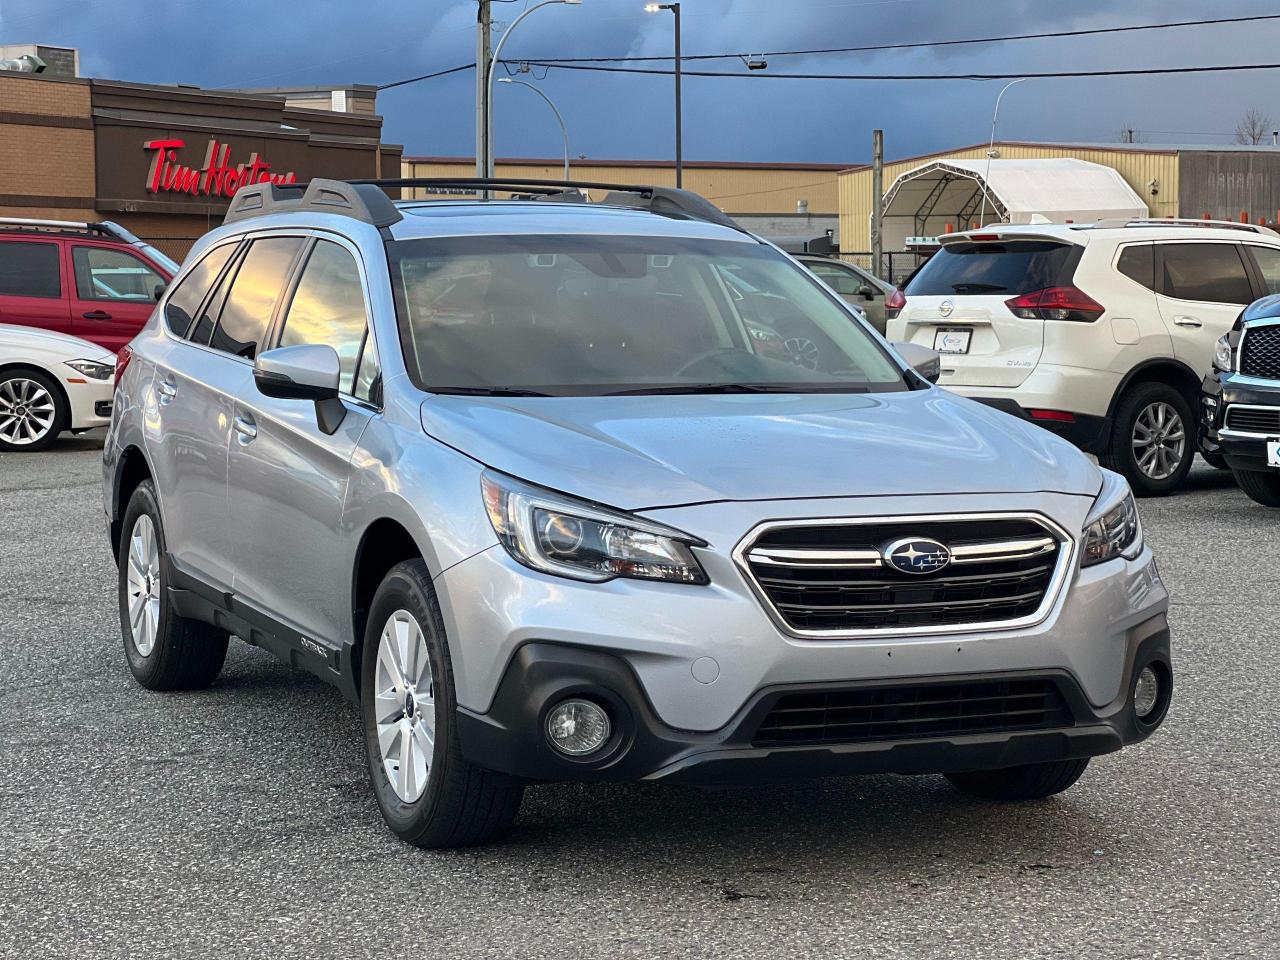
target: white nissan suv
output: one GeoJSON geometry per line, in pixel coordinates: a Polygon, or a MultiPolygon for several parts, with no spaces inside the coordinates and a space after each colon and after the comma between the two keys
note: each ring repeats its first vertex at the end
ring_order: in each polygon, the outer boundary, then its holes
{"type": "Polygon", "coordinates": [[[1245,304],[1280,291],[1280,235],[1267,228],[1229,222],[1184,220],[1120,220],[1092,224],[996,225],[941,237],[941,250],[910,279],[887,326],[888,339],[922,344],[943,353],[940,385],[1045,427],[1097,455],[1103,464],[1125,475],[1138,495],[1164,495],[1181,484],[1196,454],[1197,406],[1202,375],[1211,368],[1216,340],[1229,330],[1245,304]]]}

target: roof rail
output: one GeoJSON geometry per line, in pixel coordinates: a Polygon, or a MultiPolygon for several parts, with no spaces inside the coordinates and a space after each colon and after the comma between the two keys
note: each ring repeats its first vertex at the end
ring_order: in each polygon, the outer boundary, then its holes
{"type": "Polygon", "coordinates": [[[0,229],[4,228],[103,234],[114,237],[116,225],[106,222],[101,223],[14,217],[0,217],[0,229]]]}
{"type": "Polygon", "coordinates": [[[1260,234],[1273,234],[1277,232],[1269,227],[1234,221],[1190,218],[1113,218],[1100,220],[1092,224],[1080,224],[1079,229],[1097,229],[1143,227],[1197,227],[1219,229],[1231,229],[1260,234]]]}
{"type": "Polygon", "coordinates": [[[393,179],[354,180],[349,183],[387,187],[412,188],[474,192],[498,191],[533,195],[536,199],[580,202],[584,199],[579,192],[592,189],[607,191],[601,204],[644,210],[663,216],[704,221],[742,231],[742,227],[726,214],[700,195],[687,190],[650,185],[637,185],[588,181],[496,178],[399,178],[393,179]]]}
{"type": "Polygon", "coordinates": [[[328,179],[317,179],[309,182],[283,185],[273,182],[264,182],[245,187],[237,191],[224,218],[224,223],[232,223],[270,214],[297,212],[316,212],[349,216],[382,229],[404,218],[386,193],[365,181],[344,181],[328,179]]]}

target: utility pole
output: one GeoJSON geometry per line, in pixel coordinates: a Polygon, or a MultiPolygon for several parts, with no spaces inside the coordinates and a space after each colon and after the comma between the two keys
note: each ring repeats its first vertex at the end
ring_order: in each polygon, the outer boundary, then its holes
{"type": "Polygon", "coordinates": [[[882,232],[884,211],[883,206],[883,130],[877,128],[873,133],[873,155],[872,176],[873,208],[871,226],[872,272],[878,277],[884,277],[882,260],[883,254],[883,236],[882,232]]]}
{"type": "Polygon", "coordinates": [[[489,99],[488,70],[491,58],[491,0],[478,0],[477,23],[476,64],[475,70],[476,84],[476,177],[487,177],[486,164],[491,133],[491,106],[489,99]]]}
{"type": "Polygon", "coordinates": [[[683,187],[682,115],[682,53],[681,48],[682,38],[680,2],[674,2],[670,6],[674,14],[675,26],[674,61],[675,79],[675,122],[676,130],[675,153],[675,175],[677,188],[683,187]]]}

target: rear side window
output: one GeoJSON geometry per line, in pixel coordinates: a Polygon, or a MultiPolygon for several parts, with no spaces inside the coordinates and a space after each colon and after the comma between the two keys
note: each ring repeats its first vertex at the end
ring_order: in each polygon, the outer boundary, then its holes
{"type": "Polygon", "coordinates": [[[1280,294],[1280,249],[1250,244],[1248,249],[1252,255],[1260,273],[1267,294],[1280,294]]]}
{"type": "Polygon", "coordinates": [[[1154,247],[1150,244],[1138,244],[1124,247],[1117,262],[1117,271],[1149,290],[1156,290],[1154,247]]]}
{"type": "Polygon", "coordinates": [[[210,343],[215,349],[251,360],[255,357],[288,277],[290,268],[303,241],[296,237],[273,237],[254,241],[242,261],[231,286],[210,343]]]}
{"type": "Polygon", "coordinates": [[[906,296],[999,295],[1019,295],[1069,283],[1079,254],[1076,245],[1042,241],[1016,241],[1005,243],[953,244],[943,248],[921,267],[905,289],[906,296]]]}
{"type": "Polygon", "coordinates": [[[210,251],[179,283],[170,295],[165,307],[165,316],[171,332],[180,337],[188,337],[198,310],[206,295],[236,247],[237,243],[226,243],[210,251]]]}
{"type": "Polygon", "coordinates": [[[60,262],[60,250],[56,243],[7,241],[0,244],[0,296],[11,296],[55,299],[61,297],[60,262]]]}
{"type": "Polygon", "coordinates": [[[1236,245],[1228,243],[1170,243],[1161,245],[1162,273],[1162,294],[1177,299],[1210,302],[1248,304],[1254,299],[1251,285],[1245,266],[1236,245]]]}

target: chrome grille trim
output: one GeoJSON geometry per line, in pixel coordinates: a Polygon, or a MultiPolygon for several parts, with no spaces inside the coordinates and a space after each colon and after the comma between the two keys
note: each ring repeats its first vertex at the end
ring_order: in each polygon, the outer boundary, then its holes
{"type": "MultiPolygon", "coordinates": [[[[1047,516],[1032,511],[1001,512],[918,514],[894,516],[842,517],[765,521],[752,528],[735,547],[732,558],[769,617],[783,633],[798,638],[832,640],[878,637],[981,633],[1021,629],[1042,623],[1056,606],[1070,571],[1076,567],[1078,541],[1047,516]],[[891,524],[901,527],[906,536],[912,523],[981,521],[985,520],[1028,520],[1045,530],[1047,537],[994,541],[977,544],[958,544],[952,551],[971,549],[992,551],[984,555],[976,553],[970,562],[1014,561],[1057,551],[1056,562],[1041,603],[1030,615],[1007,619],[968,623],[847,629],[807,629],[791,625],[760,582],[751,565],[752,561],[782,567],[873,569],[882,565],[878,550],[818,550],[755,548],[754,544],[770,531],[791,528],[891,524]],[[818,554],[836,555],[836,563],[812,562],[818,554]],[[873,553],[877,563],[869,563],[873,553]]],[[[953,559],[953,565],[966,559],[953,559]]]]}

